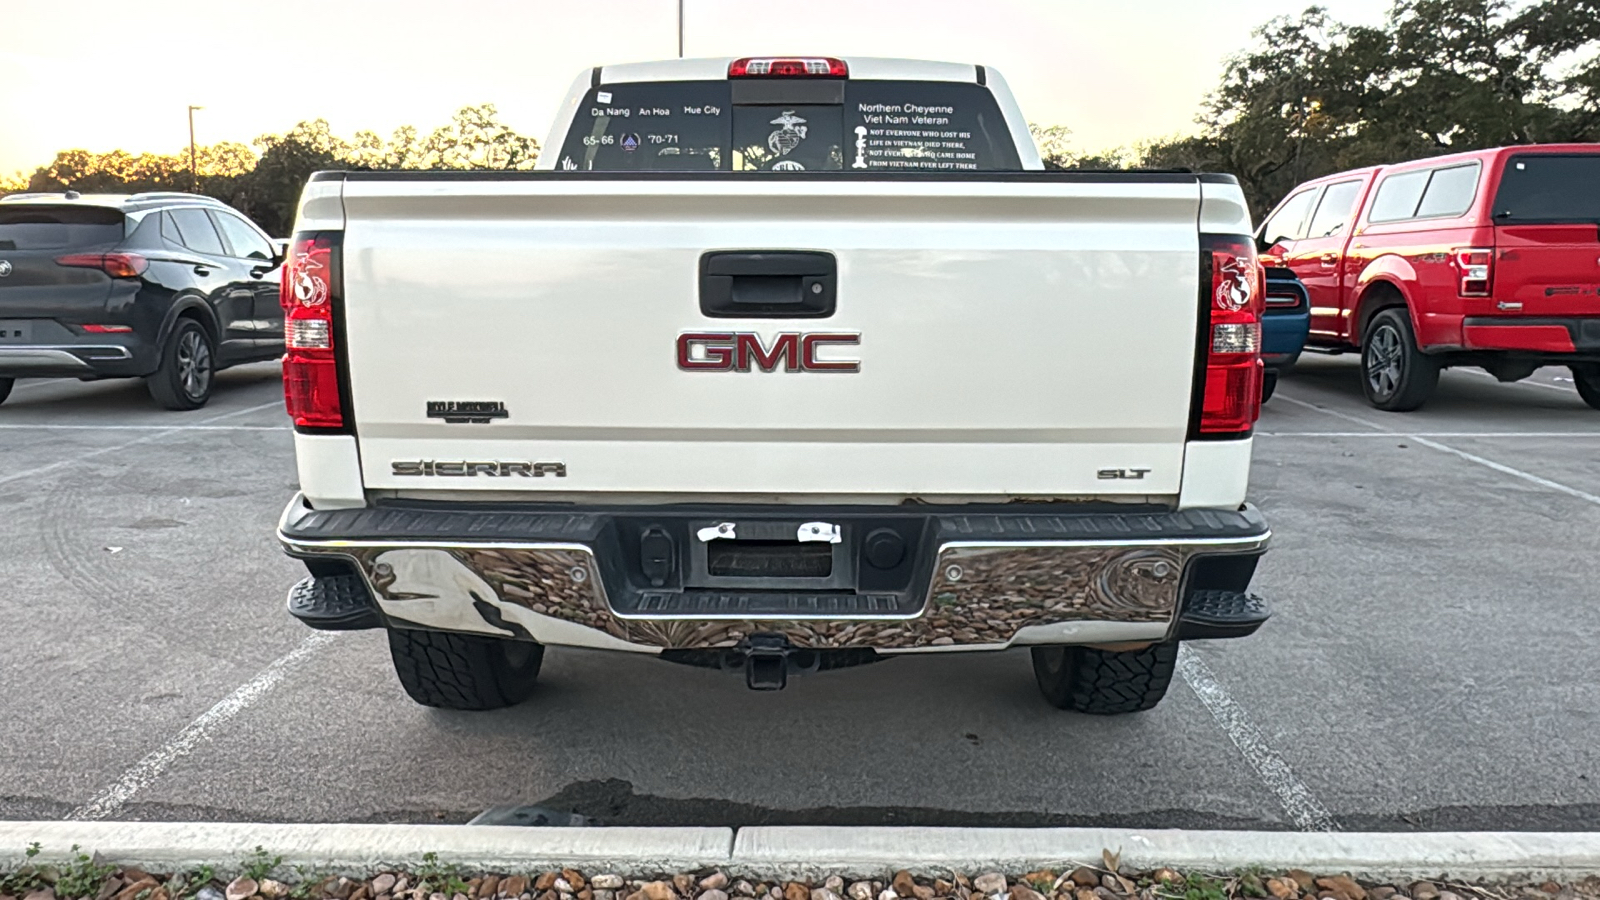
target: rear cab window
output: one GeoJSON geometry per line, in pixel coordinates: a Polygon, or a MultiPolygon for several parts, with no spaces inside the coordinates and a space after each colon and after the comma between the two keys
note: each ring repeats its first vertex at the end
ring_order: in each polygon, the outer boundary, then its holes
{"type": "Polygon", "coordinates": [[[1600,154],[1516,154],[1507,158],[1490,215],[1496,224],[1600,224],[1600,154]]]}
{"type": "Polygon", "coordinates": [[[1021,170],[1020,158],[994,96],[983,85],[932,81],[816,79],[740,79],[625,83],[590,88],[563,143],[556,171],[913,171],[928,172],[1021,170]]]}
{"type": "Polygon", "coordinates": [[[54,250],[75,249],[114,244],[121,241],[125,234],[125,217],[120,210],[106,207],[36,204],[0,205],[0,251],[54,250]]]}
{"type": "Polygon", "coordinates": [[[1471,163],[1433,170],[1416,212],[1417,218],[1454,218],[1465,214],[1471,207],[1476,195],[1481,166],[1477,161],[1471,163]]]}
{"type": "Polygon", "coordinates": [[[1367,220],[1374,225],[1418,219],[1458,218],[1470,210],[1477,195],[1477,187],[1482,168],[1478,160],[1435,168],[1408,171],[1388,176],[1380,182],[1367,220]]]}

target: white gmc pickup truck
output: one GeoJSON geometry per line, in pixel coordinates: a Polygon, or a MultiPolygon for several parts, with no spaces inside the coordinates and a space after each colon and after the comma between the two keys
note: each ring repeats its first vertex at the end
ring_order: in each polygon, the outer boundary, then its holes
{"type": "Polygon", "coordinates": [[[1047,173],[1000,73],[982,66],[860,58],[764,58],[669,61],[595,68],[573,84],[536,172],[319,172],[304,190],[284,284],[289,349],[283,366],[301,487],[280,520],[279,540],[311,573],[289,596],[289,612],[315,629],[386,628],[399,680],[418,703],[451,708],[499,708],[531,697],[545,645],[602,648],[742,671],[750,688],[781,689],[790,674],[906,655],[1030,648],[1039,688],[1056,707],[1101,715],[1150,709],[1167,690],[1181,640],[1250,635],[1269,615],[1247,589],[1270,532],[1245,496],[1260,389],[1261,281],[1245,199],[1233,177],[1175,172],[1047,173]]]}

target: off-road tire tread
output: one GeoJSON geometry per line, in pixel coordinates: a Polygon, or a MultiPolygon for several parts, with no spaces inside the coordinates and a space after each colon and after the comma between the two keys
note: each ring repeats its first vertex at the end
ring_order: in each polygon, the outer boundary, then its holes
{"type": "Polygon", "coordinates": [[[1086,647],[1067,647],[1063,671],[1054,680],[1036,664],[1036,674],[1040,689],[1048,701],[1059,708],[1092,715],[1114,715],[1144,711],[1155,707],[1165,696],[1175,671],[1179,642],[1169,641],[1150,645],[1142,650],[1112,651],[1086,647]]]}
{"type": "Polygon", "coordinates": [[[505,662],[502,641],[497,638],[394,628],[388,632],[392,659],[397,676],[409,696],[421,705],[452,710],[491,710],[515,705],[527,699],[533,691],[545,647],[535,644],[532,658],[522,672],[511,672],[505,662]]]}

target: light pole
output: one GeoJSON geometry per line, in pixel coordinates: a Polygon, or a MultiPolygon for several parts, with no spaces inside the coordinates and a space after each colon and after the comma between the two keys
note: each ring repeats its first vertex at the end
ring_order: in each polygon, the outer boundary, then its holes
{"type": "Polygon", "coordinates": [[[678,58],[682,59],[684,56],[684,0],[678,0],[677,6],[678,18],[678,58]]]}
{"type": "Polygon", "coordinates": [[[188,105],[189,140],[189,158],[191,174],[191,191],[198,194],[198,181],[196,159],[196,151],[193,113],[204,108],[200,106],[188,105]]]}

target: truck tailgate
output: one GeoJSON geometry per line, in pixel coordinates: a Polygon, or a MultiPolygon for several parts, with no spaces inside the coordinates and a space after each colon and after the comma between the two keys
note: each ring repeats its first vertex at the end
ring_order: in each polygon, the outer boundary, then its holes
{"type": "Polygon", "coordinates": [[[1057,497],[1178,494],[1195,368],[1200,187],[1192,176],[1064,180],[1041,174],[944,179],[535,177],[531,178],[349,176],[344,186],[344,296],[350,393],[367,489],[584,492],[648,495],[1057,497]],[[707,318],[701,307],[701,255],[717,251],[821,251],[837,260],[836,309],[827,318],[707,318]],[[711,371],[679,367],[680,334],[756,334],[754,347],[776,353],[791,334],[859,335],[858,343],[831,342],[815,355],[860,364],[857,370],[792,371],[787,358],[771,371],[711,371]],[[506,417],[456,424],[427,414],[429,403],[503,403],[506,417]],[[448,464],[502,461],[550,464],[523,469],[448,464]]]}

